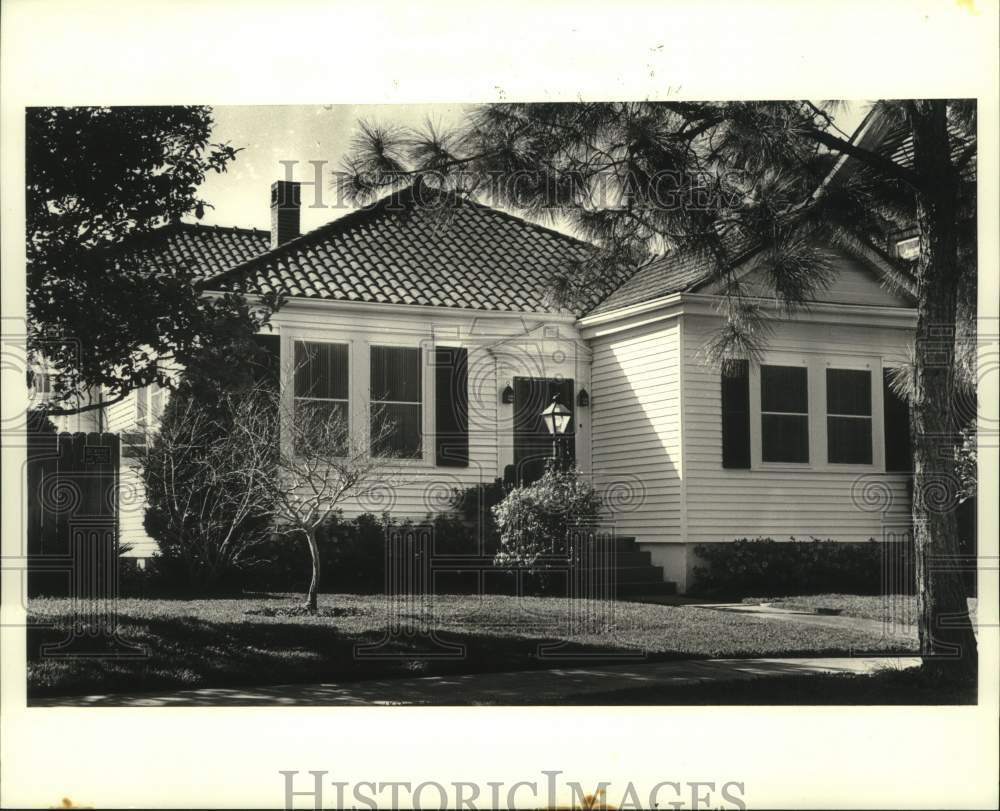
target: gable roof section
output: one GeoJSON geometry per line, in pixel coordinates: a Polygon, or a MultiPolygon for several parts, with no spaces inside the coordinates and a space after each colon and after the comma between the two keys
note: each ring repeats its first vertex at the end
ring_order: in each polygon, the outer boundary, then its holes
{"type": "Polygon", "coordinates": [[[593,248],[588,244],[489,207],[423,186],[411,186],[255,257],[200,285],[208,289],[227,289],[242,278],[249,293],[273,293],[330,300],[452,307],[499,311],[568,312],[552,303],[549,298],[559,271],[585,258],[593,248]]]}
{"type": "Polygon", "coordinates": [[[194,271],[198,279],[209,278],[268,250],[270,238],[269,232],[260,230],[215,226],[178,222],[158,228],[148,233],[133,236],[120,246],[119,251],[141,260],[148,266],[160,272],[170,274],[182,269],[194,271]]]}
{"type": "MultiPolygon", "coordinates": [[[[651,261],[643,266],[627,281],[587,313],[588,317],[644,303],[675,293],[711,292],[710,284],[718,280],[714,272],[714,259],[686,251],[679,251],[651,261]]],[[[858,240],[844,239],[839,247],[871,269],[873,274],[887,289],[894,290],[906,298],[912,299],[915,292],[911,279],[895,261],[877,247],[858,240]]],[[[733,267],[752,266],[751,260],[758,254],[759,247],[747,242],[733,253],[733,267]]]]}
{"type": "MultiPolygon", "coordinates": [[[[642,303],[667,295],[680,292],[692,292],[712,279],[714,268],[714,259],[710,256],[686,250],[679,250],[650,261],[643,265],[627,280],[586,314],[595,315],[642,303]]],[[[733,250],[734,264],[739,264],[752,256],[758,249],[747,241],[733,250]]]]}
{"type": "MultiPolygon", "coordinates": [[[[680,250],[653,260],[642,266],[629,279],[585,314],[595,315],[650,301],[657,298],[679,292],[693,292],[712,280],[714,263],[711,257],[680,250]]],[[[851,142],[878,151],[905,166],[912,166],[912,137],[904,126],[890,120],[873,107],[851,136],[851,142]]],[[[893,286],[912,296],[912,282],[906,269],[879,247],[856,240],[844,246],[855,256],[870,265],[889,286],[893,286]]],[[[834,165],[816,193],[843,171],[852,169],[856,161],[844,154],[834,165]]],[[[741,264],[753,256],[757,249],[749,243],[735,253],[734,264],[741,264]]],[[[952,144],[956,154],[963,148],[963,144],[952,144]]],[[[975,172],[974,162],[970,171],[975,172]]]]}

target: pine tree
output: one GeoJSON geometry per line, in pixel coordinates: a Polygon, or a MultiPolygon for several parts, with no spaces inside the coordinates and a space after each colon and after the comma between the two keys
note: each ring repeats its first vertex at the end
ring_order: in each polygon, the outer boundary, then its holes
{"type": "Polygon", "coordinates": [[[462,195],[480,196],[536,219],[555,219],[601,248],[592,257],[564,270],[556,296],[567,302],[610,288],[646,257],[674,249],[709,258],[720,285],[724,322],[711,347],[711,356],[725,371],[733,360],[759,357],[768,340],[768,323],[760,303],[751,297],[735,268],[751,248],[781,303],[789,312],[803,306],[831,281],[833,270],[827,245],[847,244],[885,256],[888,235],[912,226],[919,237],[919,258],[909,270],[918,318],[909,389],[915,450],[913,516],[917,560],[921,650],[927,667],[957,678],[974,677],[977,643],[969,619],[961,573],[940,563],[958,557],[956,516],[941,488],[958,489],[954,447],[967,416],[954,407],[974,385],[976,105],[968,100],[912,100],[875,103],[863,126],[873,135],[854,139],[836,128],[837,102],[655,102],[544,104],[495,104],[474,109],[455,131],[443,132],[429,123],[421,132],[363,123],[339,181],[360,202],[417,180],[462,195]]]}

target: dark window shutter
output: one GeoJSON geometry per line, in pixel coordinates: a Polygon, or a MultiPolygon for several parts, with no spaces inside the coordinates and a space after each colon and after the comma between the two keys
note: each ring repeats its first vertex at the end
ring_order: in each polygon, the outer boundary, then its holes
{"type": "Polygon", "coordinates": [[[907,402],[893,391],[891,385],[891,370],[883,369],[883,380],[884,431],[886,471],[909,472],[913,470],[913,455],[910,431],[909,408],[907,402]]]}
{"type": "Polygon", "coordinates": [[[278,387],[280,376],[280,336],[273,334],[262,334],[253,335],[254,341],[262,351],[258,353],[258,357],[254,360],[252,372],[255,383],[269,386],[278,387]]]}
{"type": "Polygon", "coordinates": [[[435,462],[437,466],[456,467],[467,467],[469,463],[468,412],[468,353],[466,348],[446,347],[436,347],[434,357],[435,379],[435,462]]]}
{"type": "Polygon", "coordinates": [[[747,469],[751,468],[750,457],[749,363],[745,360],[735,362],[729,374],[723,374],[721,381],[722,405],[722,459],[724,468],[747,469]]]}

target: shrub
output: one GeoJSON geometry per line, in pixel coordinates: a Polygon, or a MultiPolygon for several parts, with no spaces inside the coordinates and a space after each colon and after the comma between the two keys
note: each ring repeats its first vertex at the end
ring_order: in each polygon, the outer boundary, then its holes
{"type": "MultiPolygon", "coordinates": [[[[493,509],[507,497],[508,489],[500,478],[492,482],[475,485],[464,490],[455,490],[452,502],[465,533],[463,552],[470,554],[480,554],[493,558],[499,550],[499,532],[493,509]],[[481,538],[482,544],[477,543],[481,538]]],[[[458,535],[459,531],[454,517],[444,514],[435,519],[436,533],[450,539],[454,536],[455,540],[448,540],[448,544],[459,542],[458,535]]]]}
{"type": "Polygon", "coordinates": [[[159,553],[157,564],[158,578],[179,593],[216,594],[238,590],[241,569],[253,562],[258,547],[270,534],[269,504],[259,496],[269,466],[260,462],[268,452],[263,442],[235,429],[246,394],[224,393],[211,405],[194,398],[189,386],[182,386],[169,400],[157,430],[148,437],[148,443],[136,449],[136,461],[148,500],[143,524],[148,535],[157,542],[159,553]]]}
{"type": "Polygon", "coordinates": [[[546,560],[567,562],[572,556],[571,541],[574,528],[592,527],[596,522],[602,506],[600,498],[588,481],[575,469],[563,471],[549,468],[540,479],[529,485],[513,488],[493,511],[499,533],[499,549],[494,562],[499,566],[527,568],[530,572],[545,568],[546,560]]]}
{"type": "Polygon", "coordinates": [[[777,542],[770,538],[755,538],[723,543],[697,545],[694,551],[705,565],[695,566],[693,592],[729,596],[774,596],[830,593],[881,594],[884,589],[887,564],[895,571],[892,591],[910,593],[915,586],[912,545],[902,542],[885,545],[872,539],[864,543],[847,543],[818,539],[777,542]]]}

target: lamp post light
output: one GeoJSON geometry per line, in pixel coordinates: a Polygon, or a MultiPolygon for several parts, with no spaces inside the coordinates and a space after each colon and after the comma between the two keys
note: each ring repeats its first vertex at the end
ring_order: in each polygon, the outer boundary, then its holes
{"type": "Polygon", "coordinates": [[[557,469],[561,469],[563,460],[562,447],[563,436],[569,426],[572,415],[569,409],[560,404],[558,396],[553,397],[549,406],[542,411],[542,417],[545,427],[553,435],[553,444],[552,465],[557,469]]]}

